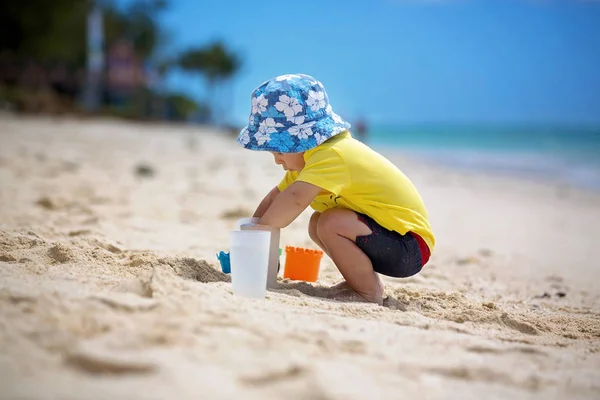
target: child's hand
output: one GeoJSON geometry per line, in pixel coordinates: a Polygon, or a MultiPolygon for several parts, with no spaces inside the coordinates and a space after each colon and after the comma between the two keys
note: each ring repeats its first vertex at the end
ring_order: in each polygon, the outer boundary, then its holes
{"type": "Polygon", "coordinates": [[[280,192],[277,186],[275,186],[264,198],[259,205],[253,215],[253,217],[255,217],[260,218],[266,211],[280,192]]]}

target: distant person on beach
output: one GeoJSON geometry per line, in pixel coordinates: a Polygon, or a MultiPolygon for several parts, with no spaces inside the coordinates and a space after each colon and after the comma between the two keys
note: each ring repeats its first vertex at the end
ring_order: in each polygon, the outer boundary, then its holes
{"type": "Polygon", "coordinates": [[[366,123],[363,119],[359,119],[355,124],[355,128],[357,139],[364,143],[366,143],[367,135],[367,127],[366,123]]]}
{"type": "Polygon", "coordinates": [[[286,172],[281,182],[264,197],[253,216],[259,218],[258,225],[284,228],[296,219],[309,205],[315,210],[309,222],[308,232],[313,241],[331,258],[346,280],[334,286],[335,298],[354,298],[382,304],[384,289],[378,273],[399,279],[416,275],[428,261],[435,243],[426,208],[417,190],[408,177],[386,158],[352,137],[349,124],[332,111],[324,86],[310,75],[294,74],[279,76],[264,83],[252,92],[250,122],[239,134],[238,143],[251,150],[270,152],[286,172]]]}

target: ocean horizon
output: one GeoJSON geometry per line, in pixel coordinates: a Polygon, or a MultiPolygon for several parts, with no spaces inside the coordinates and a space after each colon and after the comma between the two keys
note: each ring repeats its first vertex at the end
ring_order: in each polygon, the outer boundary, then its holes
{"type": "Polygon", "coordinates": [[[600,191],[600,123],[595,125],[589,124],[505,124],[477,123],[471,124],[409,123],[392,125],[374,125],[370,127],[366,141],[373,148],[381,150],[398,150],[415,155],[424,161],[440,165],[489,173],[494,173],[556,183],[589,190],[600,191]]]}

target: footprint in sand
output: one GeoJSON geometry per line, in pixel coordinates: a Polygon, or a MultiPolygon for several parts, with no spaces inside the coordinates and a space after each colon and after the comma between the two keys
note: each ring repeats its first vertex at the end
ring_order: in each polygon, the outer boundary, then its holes
{"type": "Polygon", "coordinates": [[[74,351],[66,356],[64,359],[65,364],[85,372],[98,375],[147,374],[154,372],[158,369],[157,365],[149,361],[142,360],[138,357],[128,357],[122,354],[113,354],[101,349],[83,348],[74,351]]]}
{"type": "Polygon", "coordinates": [[[536,355],[547,356],[547,353],[530,346],[506,347],[494,347],[479,345],[475,345],[466,348],[466,350],[473,353],[484,354],[500,354],[519,353],[536,355]]]}

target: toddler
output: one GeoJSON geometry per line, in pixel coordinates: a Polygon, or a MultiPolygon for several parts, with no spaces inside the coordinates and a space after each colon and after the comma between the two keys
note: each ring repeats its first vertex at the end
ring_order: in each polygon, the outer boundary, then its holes
{"type": "Polygon", "coordinates": [[[399,278],[409,277],[418,273],[428,261],[435,243],[426,208],[416,188],[406,175],[387,159],[351,136],[349,123],[333,112],[323,85],[311,76],[300,74],[280,75],[255,88],[251,96],[251,112],[248,125],[240,133],[237,141],[247,149],[270,152],[273,156],[276,164],[281,165],[286,172],[281,182],[266,195],[254,213],[259,225],[284,228],[296,219],[309,205],[315,210],[310,219],[308,230],[310,237],[333,261],[345,280],[334,287],[342,293],[358,295],[367,302],[383,303],[383,286],[378,274],[399,278]]]}

